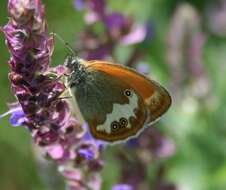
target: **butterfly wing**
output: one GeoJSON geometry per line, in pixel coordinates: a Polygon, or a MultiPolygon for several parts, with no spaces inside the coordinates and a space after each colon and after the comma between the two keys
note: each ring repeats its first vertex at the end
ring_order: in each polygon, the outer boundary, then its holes
{"type": "Polygon", "coordinates": [[[148,117],[146,122],[148,123],[152,123],[156,120],[167,111],[171,104],[171,98],[167,90],[155,81],[150,79],[149,78],[145,76],[140,74],[131,68],[120,65],[102,61],[88,61],[87,64],[89,68],[94,70],[103,72],[108,74],[113,77],[115,77],[120,81],[126,82],[133,89],[142,97],[148,110],[148,117]]]}
{"type": "Polygon", "coordinates": [[[89,78],[83,84],[71,89],[71,93],[74,94],[81,113],[87,123],[88,122],[90,130],[92,134],[95,138],[111,142],[116,141],[124,140],[132,136],[134,136],[142,129],[147,117],[147,111],[143,99],[136,90],[132,88],[128,83],[120,80],[114,76],[102,71],[98,71],[88,66],[89,78]]]}

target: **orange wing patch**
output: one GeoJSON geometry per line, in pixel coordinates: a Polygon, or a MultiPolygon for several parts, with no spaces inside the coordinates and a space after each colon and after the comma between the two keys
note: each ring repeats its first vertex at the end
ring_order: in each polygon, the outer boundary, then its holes
{"type": "Polygon", "coordinates": [[[109,74],[118,78],[121,80],[126,81],[128,84],[133,86],[140,94],[141,92],[141,96],[145,99],[149,98],[153,94],[155,90],[155,86],[151,83],[150,84],[150,80],[146,77],[137,73],[137,72],[132,69],[128,69],[128,67],[126,67],[119,65],[107,62],[99,61],[88,61],[88,63],[90,63],[88,67],[91,67],[91,69],[99,70],[109,74]]]}

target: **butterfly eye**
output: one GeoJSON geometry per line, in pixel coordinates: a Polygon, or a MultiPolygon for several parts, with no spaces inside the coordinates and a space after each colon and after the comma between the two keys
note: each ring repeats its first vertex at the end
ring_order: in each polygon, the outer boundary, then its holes
{"type": "Polygon", "coordinates": [[[113,121],[111,124],[111,129],[114,131],[118,130],[120,126],[118,122],[117,121],[113,121]]]}
{"type": "Polygon", "coordinates": [[[120,118],[119,123],[120,121],[120,125],[123,127],[126,127],[128,124],[128,120],[125,118],[120,118]]]}
{"type": "Polygon", "coordinates": [[[125,95],[129,97],[132,96],[132,91],[128,89],[127,88],[124,92],[125,95]]]}

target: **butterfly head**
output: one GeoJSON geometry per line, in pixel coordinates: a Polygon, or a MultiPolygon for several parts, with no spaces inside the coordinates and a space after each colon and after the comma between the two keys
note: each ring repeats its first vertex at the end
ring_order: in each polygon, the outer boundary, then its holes
{"type": "Polygon", "coordinates": [[[81,64],[81,60],[77,57],[72,55],[69,55],[65,60],[64,64],[68,69],[69,75],[68,73],[67,79],[69,87],[72,87],[78,85],[82,82],[85,81],[86,75],[86,73],[85,66],[81,64]]]}
{"type": "Polygon", "coordinates": [[[79,64],[79,59],[76,57],[72,55],[68,55],[65,60],[64,64],[69,70],[69,72],[72,72],[78,69],[80,62],[79,64]]]}

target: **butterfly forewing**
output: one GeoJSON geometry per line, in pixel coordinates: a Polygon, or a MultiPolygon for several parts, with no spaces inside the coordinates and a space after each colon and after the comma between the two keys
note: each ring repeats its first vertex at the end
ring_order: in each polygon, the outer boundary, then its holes
{"type": "Polygon", "coordinates": [[[140,74],[134,70],[130,68],[121,65],[109,63],[110,62],[96,61],[89,61],[88,64],[90,68],[94,70],[101,71],[110,75],[111,76],[116,78],[120,81],[126,82],[126,83],[130,85],[130,89],[131,88],[138,92],[143,99],[147,108],[148,112],[148,115],[146,121],[147,123],[151,123],[157,119],[167,111],[171,104],[171,98],[169,94],[166,89],[156,82],[143,75],[140,74]]]}

